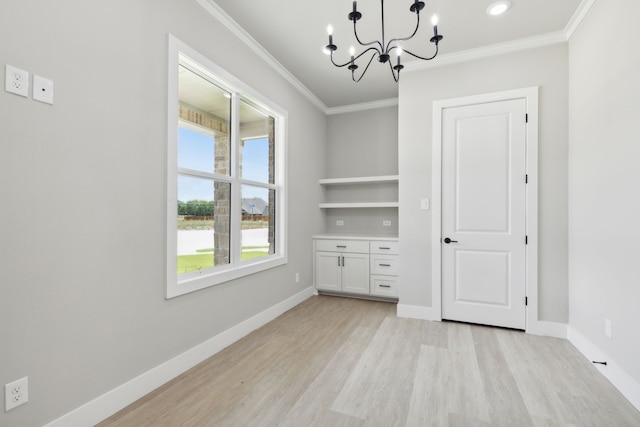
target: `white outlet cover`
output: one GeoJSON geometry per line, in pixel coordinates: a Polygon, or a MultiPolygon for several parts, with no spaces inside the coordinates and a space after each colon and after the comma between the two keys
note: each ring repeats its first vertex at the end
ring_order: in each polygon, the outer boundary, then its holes
{"type": "Polygon", "coordinates": [[[8,411],[16,407],[28,402],[28,377],[25,377],[7,384],[5,384],[5,411],[8,411]]]}
{"type": "Polygon", "coordinates": [[[44,103],[53,104],[53,81],[37,75],[34,75],[33,80],[33,99],[44,103]]]}
{"type": "Polygon", "coordinates": [[[29,97],[29,73],[26,71],[6,64],[5,81],[5,91],[16,94],[25,97],[29,97]]]}

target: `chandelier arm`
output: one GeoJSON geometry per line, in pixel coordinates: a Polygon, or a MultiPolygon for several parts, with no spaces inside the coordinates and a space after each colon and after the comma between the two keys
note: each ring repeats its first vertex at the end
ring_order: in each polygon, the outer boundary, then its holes
{"type": "Polygon", "coordinates": [[[406,53],[416,58],[423,60],[431,60],[435,58],[437,56],[438,52],[438,46],[436,43],[436,49],[434,55],[430,57],[423,57],[415,54],[407,50],[403,50],[403,53],[406,53]]]}
{"type": "Polygon", "coordinates": [[[388,53],[390,52],[389,48],[393,43],[402,41],[406,41],[412,38],[416,35],[419,28],[420,22],[420,16],[419,12],[415,14],[417,15],[417,21],[415,29],[411,35],[407,37],[401,38],[396,38],[392,39],[387,43],[385,51],[388,53]]]}
{"type": "MultiPolygon", "coordinates": [[[[354,62],[362,56],[368,52],[372,50],[376,51],[377,54],[379,52],[378,51],[376,47],[369,47],[369,48],[365,50],[361,53],[358,55],[354,57],[353,61],[354,62]]],[[[343,64],[338,64],[334,62],[333,55],[333,51],[331,54],[331,62],[337,67],[344,67],[349,65],[353,62],[351,60],[343,64]]],[[[377,55],[374,53],[373,58],[377,55]]]]}
{"type": "Polygon", "coordinates": [[[389,62],[389,66],[393,77],[395,82],[397,83],[399,80],[399,78],[400,70],[397,70],[397,77],[396,74],[394,71],[394,67],[391,65],[391,61],[387,61],[389,62]]]}
{"type": "Polygon", "coordinates": [[[361,41],[357,33],[356,27],[356,23],[354,20],[354,34],[357,41],[360,45],[364,46],[368,46],[376,44],[381,48],[378,51],[381,55],[383,51],[383,46],[381,42],[376,40],[371,42],[365,43],[361,41]]]}
{"type": "MultiPolygon", "coordinates": [[[[352,77],[353,81],[357,83],[358,82],[362,79],[369,67],[374,58],[375,58],[376,54],[374,53],[371,57],[367,65],[358,79],[355,78],[355,73],[353,69],[352,72],[352,77]]],[[[374,48],[369,48],[368,50],[372,49],[376,49],[374,48]]]]}

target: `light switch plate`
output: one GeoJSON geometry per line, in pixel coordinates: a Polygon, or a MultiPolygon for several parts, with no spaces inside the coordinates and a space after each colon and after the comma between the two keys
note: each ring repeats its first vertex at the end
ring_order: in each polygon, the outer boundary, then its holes
{"type": "Polygon", "coordinates": [[[53,104],[53,81],[37,75],[34,75],[33,80],[33,99],[44,103],[53,104]]]}
{"type": "Polygon", "coordinates": [[[421,209],[424,210],[429,210],[430,206],[429,199],[421,199],[421,209]]]}

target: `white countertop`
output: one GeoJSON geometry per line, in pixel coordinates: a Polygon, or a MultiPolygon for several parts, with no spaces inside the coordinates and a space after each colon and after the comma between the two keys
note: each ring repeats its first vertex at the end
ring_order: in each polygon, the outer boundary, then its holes
{"type": "Polygon", "coordinates": [[[343,239],[356,240],[367,240],[390,241],[399,241],[397,236],[384,235],[368,234],[337,234],[319,234],[311,236],[314,239],[326,239],[339,240],[343,239]]]}

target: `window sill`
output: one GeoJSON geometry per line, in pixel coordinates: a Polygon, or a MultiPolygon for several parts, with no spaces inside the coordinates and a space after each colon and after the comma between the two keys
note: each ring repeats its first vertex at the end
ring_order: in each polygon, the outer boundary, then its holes
{"type": "Polygon", "coordinates": [[[178,278],[172,283],[167,283],[166,292],[166,299],[170,299],[182,295],[202,289],[224,283],[286,264],[287,260],[286,256],[273,255],[263,260],[239,266],[235,268],[230,268],[204,273],[196,277],[183,278],[183,279],[178,278]]]}

